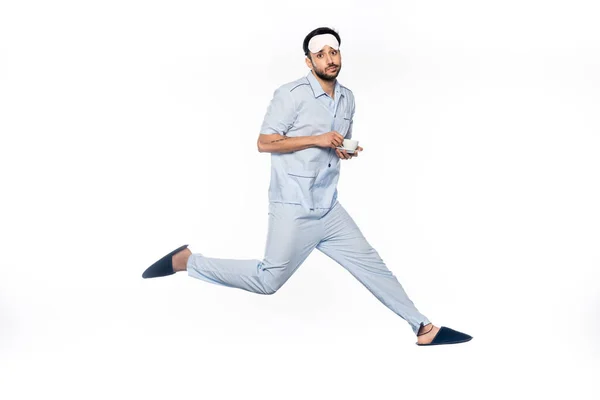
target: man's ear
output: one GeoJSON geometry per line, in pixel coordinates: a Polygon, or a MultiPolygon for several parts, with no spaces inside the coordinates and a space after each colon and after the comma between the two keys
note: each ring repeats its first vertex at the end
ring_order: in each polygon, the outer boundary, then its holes
{"type": "Polygon", "coordinates": [[[309,69],[312,69],[313,67],[312,63],[309,57],[310,56],[306,56],[305,61],[306,64],[309,69]]]}

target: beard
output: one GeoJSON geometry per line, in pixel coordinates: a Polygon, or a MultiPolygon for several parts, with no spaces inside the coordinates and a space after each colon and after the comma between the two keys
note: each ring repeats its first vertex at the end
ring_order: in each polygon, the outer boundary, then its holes
{"type": "Polygon", "coordinates": [[[313,69],[316,75],[321,79],[325,81],[334,81],[337,77],[338,76],[340,71],[341,71],[341,63],[340,65],[336,65],[337,69],[333,72],[327,71],[327,68],[329,68],[332,66],[327,66],[324,70],[319,70],[313,63],[313,69]]]}

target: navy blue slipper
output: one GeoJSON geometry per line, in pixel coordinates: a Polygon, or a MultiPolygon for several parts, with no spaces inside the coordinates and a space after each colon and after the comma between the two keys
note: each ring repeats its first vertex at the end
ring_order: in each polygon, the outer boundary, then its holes
{"type": "Polygon", "coordinates": [[[417,345],[422,346],[440,345],[447,344],[453,344],[466,342],[471,340],[472,336],[452,329],[447,327],[441,326],[439,330],[434,338],[431,343],[426,344],[422,344],[416,343],[417,345]]]}
{"type": "Polygon", "coordinates": [[[175,273],[173,269],[172,260],[172,256],[188,247],[188,245],[186,244],[169,253],[153,264],[145,270],[142,276],[144,278],[152,278],[166,276],[171,275],[175,273]]]}

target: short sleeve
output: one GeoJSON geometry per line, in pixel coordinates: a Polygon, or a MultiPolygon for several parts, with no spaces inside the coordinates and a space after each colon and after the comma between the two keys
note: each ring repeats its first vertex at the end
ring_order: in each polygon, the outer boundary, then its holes
{"type": "Polygon", "coordinates": [[[260,131],[261,134],[278,134],[285,135],[292,126],[296,117],[295,103],[289,90],[281,87],[276,89],[266,112],[260,131]]]}

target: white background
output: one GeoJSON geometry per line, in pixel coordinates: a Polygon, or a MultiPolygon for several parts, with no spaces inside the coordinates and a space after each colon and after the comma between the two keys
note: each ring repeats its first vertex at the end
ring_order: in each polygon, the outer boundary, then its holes
{"type": "Polygon", "coordinates": [[[463,399],[598,398],[600,318],[599,268],[600,264],[600,47],[599,8],[591,1],[426,1],[307,1],[201,2],[121,1],[2,1],[0,8],[0,236],[0,398],[5,399],[338,399],[459,398],[463,399]],[[472,342],[455,346],[419,347],[408,324],[384,306],[339,265],[316,251],[276,295],[264,296],[205,283],[182,274],[145,281],[140,275],[149,264],[182,244],[211,257],[262,259],[266,235],[270,157],[255,150],[258,131],[274,89],[307,73],[301,46],[306,33],[319,26],[331,26],[341,34],[342,66],[339,81],[355,92],[357,108],[353,135],[365,149],[359,158],[343,162],[339,198],[421,311],[435,323],[474,335],[472,342]]]}

